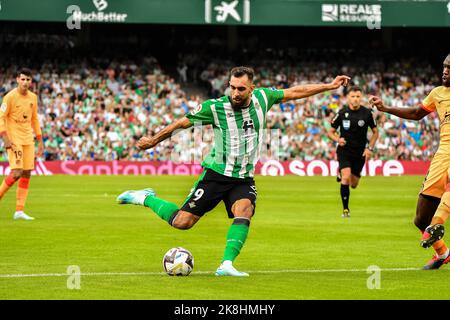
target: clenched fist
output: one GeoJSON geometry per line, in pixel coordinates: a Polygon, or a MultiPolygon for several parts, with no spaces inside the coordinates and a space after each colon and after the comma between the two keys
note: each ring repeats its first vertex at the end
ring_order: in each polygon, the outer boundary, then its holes
{"type": "Polygon", "coordinates": [[[369,104],[376,107],[379,111],[385,111],[386,109],[381,98],[375,96],[371,96],[369,99],[369,104]]]}
{"type": "Polygon", "coordinates": [[[343,75],[340,75],[336,77],[330,85],[331,87],[331,89],[336,89],[340,87],[341,86],[347,86],[349,81],[351,78],[347,76],[343,75]]]}
{"type": "Polygon", "coordinates": [[[153,147],[157,144],[157,142],[154,138],[150,137],[141,137],[137,143],[137,147],[143,150],[149,149],[153,147]]]}

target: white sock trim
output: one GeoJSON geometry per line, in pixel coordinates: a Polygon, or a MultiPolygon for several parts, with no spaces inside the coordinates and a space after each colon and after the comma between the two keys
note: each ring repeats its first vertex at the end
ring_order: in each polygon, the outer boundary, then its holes
{"type": "Polygon", "coordinates": [[[224,267],[228,267],[231,266],[232,268],[232,261],[230,260],[226,260],[225,261],[224,260],[222,264],[224,267]]]}
{"type": "Polygon", "coordinates": [[[440,260],[441,259],[443,259],[447,258],[450,252],[450,251],[448,248],[445,253],[443,255],[439,255],[440,260]]]}

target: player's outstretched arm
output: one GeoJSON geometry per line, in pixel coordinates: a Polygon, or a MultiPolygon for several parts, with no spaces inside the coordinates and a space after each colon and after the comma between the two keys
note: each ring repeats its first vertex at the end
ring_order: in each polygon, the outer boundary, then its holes
{"type": "Polygon", "coordinates": [[[423,118],[431,112],[426,110],[420,106],[404,108],[395,107],[391,107],[385,106],[383,102],[380,98],[375,96],[371,96],[369,100],[369,104],[376,107],[379,111],[388,113],[399,117],[404,119],[415,120],[419,120],[423,118]]]}
{"type": "Polygon", "coordinates": [[[174,131],[191,127],[192,123],[190,121],[187,117],[183,117],[163,129],[156,134],[152,137],[144,137],[140,138],[137,144],[138,148],[143,150],[147,149],[152,148],[172,135],[174,131]]]}
{"type": "Polygon", "coordinates": [[[331,90],[337,89],[341,86],[346,86],[351,78],[344,75],[340,75],[335,78],[332,83],[322,84],[312,84],[300,85],[289,88],[284,90],[284,97],[282,101],[286,101],[304,98],[323,92],[331,90]]]}

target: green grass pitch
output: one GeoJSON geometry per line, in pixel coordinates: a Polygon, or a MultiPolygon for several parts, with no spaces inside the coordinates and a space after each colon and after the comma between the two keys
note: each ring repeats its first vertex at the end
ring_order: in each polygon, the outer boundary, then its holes
{"type": "Polygon", "coordinates": [[[26,213],[36,217],[35,221],[12,221],[15,202],[15,186],[2,201],[0,207],[0,299],[285,299],[449,299],[448,286],[450,282],[450,265],[434,272],[418,270],[432,257],[432,249],[425,250],[419,246],[420,235],[413,224],[417,195],[424,177],[363,177],[357,190],[351,190],[350,205],[352,218],[342,219],[338,185],[333,177],[257,177],[258,197],[256,214],[252,221],[248,240],[234,265],[240,270],[250,272],[250,278],[215,277],[214,272],[222,257],[226,234],[231,221],[227,218],[223,203],[202,218],[192,230],[183,231],[174,229],[145,207],[119,205],[115,203],[116,196],[126,189],[155,188],[159,197],[181,204],[197,177],[193,176],[74,176],[53,176],[49,177],[32,177],[26,213]],[[195,261],[194,271],[189,277],[169,277],[163,273],[161,261],[167,249],[181,245],[193,253],[195,261]],[[79,266],[81,272],[80,289],[68,289],[67,267],[72,265],[79,266]],[[366,271],[371,264],[381,268],[379,289],[369,289],[366,284],[371,274],[366,271]]]}

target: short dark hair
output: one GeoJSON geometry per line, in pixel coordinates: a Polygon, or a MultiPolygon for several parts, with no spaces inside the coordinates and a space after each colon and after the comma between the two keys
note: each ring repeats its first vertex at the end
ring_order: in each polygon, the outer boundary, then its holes
{"type": "Polygon", "coordinates": [[[444,64],[450,64],[450,52],[445,59],[444,62],[444,64]]]}
{"type": "Polygon", "coordinates": [[[32,73],[30,69],[26,68],[20,68],[22,69],[18,69],[17,73],[17,77],[18,77],[22,74],[28,77],[31,77],[32,75],[32,73]]]}
{"type": "Polygon", "coordinates": [[[350,87],[348,91],[348,93],[353,92],[354,92],[358,91],[362,93],[363,92],[362,88],[356,85],[354,85],[350,87]]]}
{"type": "Polygon", "coordinates": [[[243,66],[239,66],[231,69],[230,76],[231,74],[230,78],[233,76],[239,78],[245,75],[247,75],[250,81],[253,81],[254,75],[254,71],[252,68],[243,66]]]}

